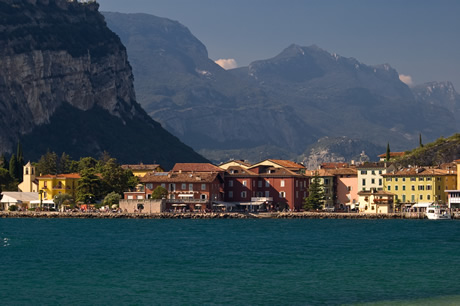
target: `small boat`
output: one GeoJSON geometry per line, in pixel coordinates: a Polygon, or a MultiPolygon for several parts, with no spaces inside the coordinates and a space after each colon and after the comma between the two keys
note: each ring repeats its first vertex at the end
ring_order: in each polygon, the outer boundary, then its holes
{"type": "Polygon", "coordinates": [[[426,214],[427,218],[431,220],[444,220],[451,219],[451,215],[447,207],[448,206],[433,203],[427,207],[426,214]]]}

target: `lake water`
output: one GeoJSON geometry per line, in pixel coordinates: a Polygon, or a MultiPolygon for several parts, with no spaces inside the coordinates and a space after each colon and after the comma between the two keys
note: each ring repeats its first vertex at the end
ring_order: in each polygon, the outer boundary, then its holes
{"type": "Polygon", "coordinates": [[[246,305],[334,305],[338,304],[403,305],[460,305],[460,221],[400,220],[161,220],[75,219],[0,219],[0,304],[5,305],[43,304],[50,305],[127,304],[131,305],[158,304],[164,305],[217,304],[246,305]]]}

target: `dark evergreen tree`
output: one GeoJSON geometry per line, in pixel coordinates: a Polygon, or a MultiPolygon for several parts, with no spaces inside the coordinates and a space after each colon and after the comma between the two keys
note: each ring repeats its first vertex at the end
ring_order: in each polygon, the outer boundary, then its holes
{"type": "Polygon", "coordinates": [[[92,157],[85,157],[80,159],[78,167],[78,172],[82,172],[84,169],[88,169],[90,168],[94,169],[98,172],[100,172],[100,168],[98,165],[98,161],[92,157]]]}
{"type": "Polygon", "coordinates": [[[389,143],[387,143],[386,156],[386,161],[389,161],[390,159],[390,147],[389,143]]]}
{"type": "Polygon", "coordinates": [[[420,148],[423,148],[424,144],[423,146],[422,140],[422,136],[420,132],[419,137],[419,144],[420,148]]]}
{"type": "Polygon", "coordinates": [[[17,175],[18,181],[22,182],[23,180],[23,167],[25,164],[23,154],[22,146],[20,142],[18,142],[17,147],[17,153],[16,157],[17,161],[17,175]]]}
{"type": "Polygon", "coordinates": [[[12,154],[12,155],[9,162],[9,171],[10,175],[14,180],[18,180],[19,179],[18,172],[18,166],[17,159],[15,154],[12,154]]]}
{"type": "Polygon", "coordinates": [[[59,160],[59,164],[58,173],[65,174],[75,172],[73,171],[72,170],[72,161],[69,155],[64,152],[63,152],[59,160]]]}
{"type": "Polygon", "coordinates": [[[80,173],[81,178],[78,181],[76,196],[76,200],[81,202],[88,203],[95,203],[95,201],[101,197],[102,191],[102,183],[101,179],[97,176],[94,168],[84,168],[80,173]]]}
{"type": "Polygon", "coordinates": [[[36,166],[36,173],[40,175],[53,174],[53,175],[58,173],[58,157],[56,153],[48,151],[45,155],[42,156],[36,166]]]}
{"type": "Polygon", "coordinates": [[[304,199],[304,209],[307,210],[317,210],[322,208],[325,199],[325,195],[323,185],[321,184],[319,175],[317,171],[316,171],[309,186],[308,193],[308,197],[304,199]]]}
{"type": "Polygon", "coordinates": [[[3,152],[0,158],[0,168],[2,168],[8,170],[9,170],[9,166],[8,161],[5,154],[3,152]]]}

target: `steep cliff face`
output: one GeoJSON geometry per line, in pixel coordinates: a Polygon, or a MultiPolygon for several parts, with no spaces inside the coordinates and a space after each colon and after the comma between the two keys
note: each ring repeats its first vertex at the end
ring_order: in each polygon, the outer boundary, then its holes
{"type": "MultiPolygon", "coordinates": [[[[163,130],[159,124],[150,119],[136,102],[133,84],[132,70],[127,58],[126,50],[117,35],[107,28],[104,18],[98,11],[99,6],[96,2],[82,3],[76,1],[60,0],[0,0],[0,90],[0,112],[1,116],[0,151],[10,151],[18,140],[32,133],[39,126],[53,124],[53,115],[63,107],[69,112],[76,111],[90,111],[96,108],[105,110],[113,120],[119,121],[128,128],[131,121],[139,121],[145,124],[137,127],[147,130],[151,130],[152,140],[160,134],[164,137],[174,139],[177,146],[182,145],[176,138],[163,130]]],[[[59,142],[70,142],[66,153],[73,153],[70,144],[73,142],[83,154],[81,147],[88,145],[71,139],[54,139],[59,142]]],[[[98,131],[92,142],[98,146],[100,150],[108,150],[99,144],[105,133],[112,133],[116,131],[98,131]]],[[[71,122],[60,122],[56,129],[78,129],[82,127],[71,122]]],[[[184,151],[190,153],[193,160],[203,159],[187,147],[184,151]]],[[[147,156],[137,156],[136,161],[147,160],[147,156]]],[[[48,148],[52,149],[55,144],[49,142],[48,148]]],[[[112,144],[111,154],[117,155],[112,144]]],[[[86,151],[95,153],[94,146],[86,151]]],[[[47,136],[43,135],[42,141],[47,141],[47,136]]]]}

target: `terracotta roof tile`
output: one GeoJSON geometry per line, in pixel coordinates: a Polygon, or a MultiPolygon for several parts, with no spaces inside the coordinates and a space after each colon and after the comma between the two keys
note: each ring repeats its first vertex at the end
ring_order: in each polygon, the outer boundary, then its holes
{"type": "Polygon", "coordinates": [[[72,173],[68,174],[61,174],[51,175],[53,174],[44,175],[37,177],[37,179],[54,178],[66,178],[79,179],[81,178],[79,173],[72,173]]]}
{"type": "Polygon", "coordinates": [[[199,173],[192,173],[166,172],[161,173],[149,173],[141,179],[140,177],[140,182],[145,183],[210,183],[214,181],[219,175],[218,173],[210,173],[212,172],[206,173],[205,172],[199,173]]]}
{"type": "Polygon", "coordinates": [[[224,172],[224,170],[216,166],[209,163],[176,163],[172,170],[170,171],[175,172],[180,172],[178,171],[187,172],[224,172]]]}

